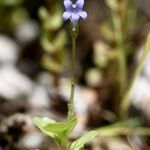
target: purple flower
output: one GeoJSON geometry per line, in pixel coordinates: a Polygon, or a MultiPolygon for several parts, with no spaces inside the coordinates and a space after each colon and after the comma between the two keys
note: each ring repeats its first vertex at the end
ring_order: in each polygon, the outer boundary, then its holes
{"type": "Polygon", "coordinates": [[[74,3],[73,4],[71,0],[64,0],[65,12],[63,14],[64,21],[65,20],[71,19],[70,20],[74,26],[75,25],[77,24],[80,17],[84,19],[84,21],[87,17],[87,13],[86,12],[81,9],[83,9],[84,1],[85,0],[78,0],[74,3]]]}

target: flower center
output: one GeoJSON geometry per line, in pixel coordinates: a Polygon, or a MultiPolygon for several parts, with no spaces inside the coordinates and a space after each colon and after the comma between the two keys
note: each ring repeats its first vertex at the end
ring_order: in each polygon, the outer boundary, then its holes
{"type": "Polygon", "coordinates": [[[73,8],[75,9],[77,7],[76,4],[73,4],[72,7],[73,8]]]}

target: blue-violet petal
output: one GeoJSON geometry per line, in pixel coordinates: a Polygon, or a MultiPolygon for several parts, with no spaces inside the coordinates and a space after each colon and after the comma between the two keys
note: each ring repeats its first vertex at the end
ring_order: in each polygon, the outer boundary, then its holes
{"type": "Polygon", "coordinates": [[[84,20],[87,19],[87,13],[84,11],[80,11],[79,14],[79,16],[83,18],[84,20]]]}
{"type": "Polygon", "coordinates": [[[79,15],[74,13],[73,12],[70,19],[73,24],[77,24],[77,23],[79,19],[79,15]]]}
{"type": "Polygon", "coordinates": [[[63,14],[64,21],[65,20],[67,20],[71,17],[71,13],[67,11],[66,10],[63,14]]]}
{"type": "Polygon", "coordinates": [[[75,4],[76,4],[77,8],[81,10],[82,9],[84,4],[84,0],[77,0],[75,4]]]}
{"type": "Polygon", "coordinates": [[[71,0],[64,0],[64,4],[66,11],[71,11],[72,7],[73,4],[71,0]]]}

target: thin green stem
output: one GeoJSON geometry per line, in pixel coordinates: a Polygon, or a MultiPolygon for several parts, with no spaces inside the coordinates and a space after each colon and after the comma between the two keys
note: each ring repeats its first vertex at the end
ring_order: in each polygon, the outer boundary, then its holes
{"type": "Polygon", "coordinates": [[[71,74],[71,92],[69,101],[68,106],[68,111],[69,109],[68,114],[68,119],[72,117],[74,114],[73,104],[74,98],[75,84],[75,73],[76,59],[76,38],[72,37],[72,66],[71,71],[72,69],[71,74]]]}
{"type": "Polygon", "coordinates": [[[126,61],[125,48],[124,39],[123,28],[124,16],[126,12],[127,9],[126,8],[128,0],[124,0],[120,1],[119,0],[109,1],[111,0],[106,0],[107,3],[111,10],[113,27],[114,36],[116,45],[116,49],[118,53],[117,62],[118,60],[118,77],[120,89],[120,96],[118,97],[121,97],[123,93],[126,86],[127,80],[127,66],[126,61]]]}
{"type": "Polygon", "coordinates": [[[64,139],[62,143],[61,144],[61,150],[67,150],[67,139],[64,139]]]}
{"type": "Polygon", "coordinates": [[[118,48],[118,59],[119,71],[119,75],[120,83],[119,81],[120,87],[120,96],[122,96],[126,86],[127,82],[127,69],[126,58],[123,45],[121,43],[120,47],[119,44],[117,48],[118,48]]]}
{"type": "Polygon", "coordinates": [[[147,39],[145,47],[140,61],[136,69],[130,84],[129,87],[126,92],[123,98],[121,105],[121,110],[120,108],[121,112],[120,113],[122,117],[126,117],[127,116],[127,112],[130,104],[129,98],[132,91],[133,87],[135,83],[135,82],[139,76],[141,72],[146,58],[149,52],[150,48],[150,34],[149,32],[147,39]]]}
{"type": "Polygon", "coordinates": [[[118,4],[117,2],[118,6],[115,10],[113,8],[112,10],[112,14],[113,28],[114,36],[116,45],[117,57],[117,69],[118,67],[117,74],[118,72],[117,76],[116,81],[119,88],[119,93],[118,91],[117,97],[114,98],[114,110],[118,116],[119,118],[120,116],[119,108],[124,91],[126,87],[127,81],[127,66],[125,50],[124,37],[123,31],[122,30],[123,20],[118,12],[119,10],[119,2],[118,4]]]}
{"type": "Polygon", "coordinates": [[[119,74],[119,78],[120,92],[121,97],[126,86],[127,80],[127,69],[126,58],[124,44],[124,37],[122,31],[122,18],[120,18],[120,17],[116,12],[112,12],[113,24],[114,28],[114,32],[116,44],[116,48],[118,52],[118,58],[119,74]]]}

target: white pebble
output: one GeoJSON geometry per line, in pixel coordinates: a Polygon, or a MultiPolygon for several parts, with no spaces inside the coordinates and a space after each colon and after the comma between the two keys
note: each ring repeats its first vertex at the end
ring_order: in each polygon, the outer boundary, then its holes
{"type": "Polygon", "coordinates": [[[3,35],[0,35],[0,63],[4,64],[7,63],[7,64],[9,63],[13,64],[16,63],[16,62],[18,58],[19,52],[19,48],[15,42],[11,39],[10,38],[3,35]]]}

